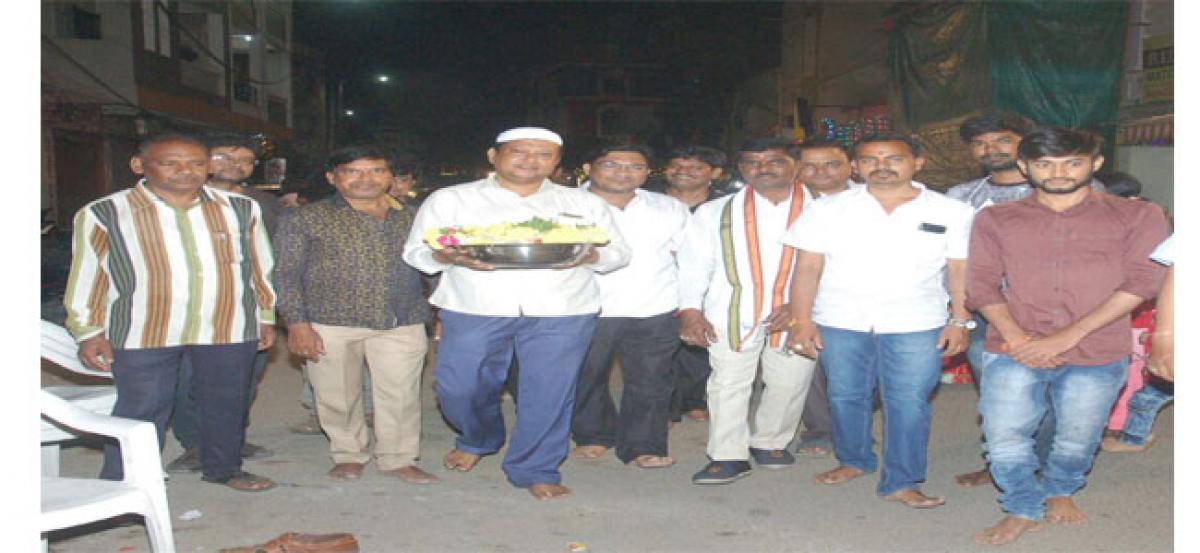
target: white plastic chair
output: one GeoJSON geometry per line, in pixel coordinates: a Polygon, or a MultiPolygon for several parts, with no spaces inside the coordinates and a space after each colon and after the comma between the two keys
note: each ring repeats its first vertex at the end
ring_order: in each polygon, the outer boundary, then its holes
{"type": "Polygon", "coordinates": [[[78,407],[44,390],[41,394],[41,411],[43,418],[53,420],[58,426],[114,438],[119,441],[123,464],[124,479],[120,481],[43,476],[40,527],[42,534],[42,550],[47,552],[48,544],[45,532],[78,525],[128,513],[137,513],[144,517],[152,551],[159,553],[175,553],[172,525],[162,474],[155,427],[153,423],[93,413],[78,407]]]}
{"type": "MultiPolygon", "coordinates": [[[[65,328],[42,319],[41,324],[41,356],[46,359],[71,371],[81,374],[112,379],[111,373],[91,369],[82,364],[77,355],[78,345],[65,328]]],[[[117,396],[115,387],[111,385],[97,385],[95,386],[53,386],[42,389],[90,412],[106,415],[112,412],[117,396]]],[[[42,475],[47,476],[58,476],[60,463],[60,442],[75,439],[75,435],[65,432],[50,424],[42,421],[42,475]]]]}

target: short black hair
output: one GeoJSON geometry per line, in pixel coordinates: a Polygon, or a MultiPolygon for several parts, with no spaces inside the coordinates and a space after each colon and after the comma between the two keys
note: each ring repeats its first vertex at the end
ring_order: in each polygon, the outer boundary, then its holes
{"type": "Polygon", "coordinates": [[[969,142],[979,135],[989,133],[1009,131],[1021,137],[1037,127],[1037,123],[1018,113],[1005,111],[1003,112],[990,112],[968,118],[960,125],[959,132],[960,136],[964,142],[969,142]]]}
{"type": "Polygon", "coordinates": [[[394,163],[392,152],[384,146],[376,144],[363,144],[342,147],[330,153],[325,162],[324,166],[325,172],[332,172],[339,166],[363,159],[383,159],[391,171],[394,163]]]}
{"type": "Polygon", "coordinates": [[[613,143],[611,144],[606,144],[592,150],[586,158],[588,163],[590,163],[613,152],[634,152],[642,155],[650,166],[654,163],[654,153],[652,148],[647,145],[636,143],[613,143]]]}
{"type": "Polygon", "coordinates": [[[249,136],[242,134],[227,132],[218,132],[205,135],[205,142],[208,149],[221,148],[244,148],[250,150],[257,159],[261,154],[259,144],[249,136]]]}
{"type": "Polygon", "coordinates": [[[180,142],[192,144],[203,148],[207,151],[208,147],[203,140],[192,134],[181,131],[172,130],[149,134],[141,139],[136,146],[134,155],[138,157],[144,157],[152,146],[159,144],[170,142],[180,142]]]}
{"type": "Polygon", "coordinates": [[[393,157],[391,164],[391,170],[395,176],[414,175],[419,171],[421,164],[420,159],[415,155],[410,152],[397,152],[393,157]]]}
{"type": "Polygon", "coordinates": [[[725,153],[718,149],[704,146],[692,145],[673,148],[666,158],[667,162],[673,159],[696,159],[714,168],[723,168],[727,162],[727,157],[725,153]]]}
{"type": "Polygon", "coordinates": [[[884,142],[901,142],[906,144],[914,157],[922,157],[922,149],[920,145],[912,136],[904,134],[892,132],[883,132],[866,135],[854,143],[852,159],[857,157],[859,147],[865,144],[884,142]]]}
{"type": "Polygon", "coordinates": [[[790,157],[794,159],[798,159],[800,150],[799,146],[793,141],[789,139],[776,137],[761,137],[748,140],[742,143],[737,152],[736,158],[740,160],[741,156],[745,153],[756,152],[764,152],[770,150],[782,150],[790,157]]]}
{"type": "Polygon", "coordinates": [[[1023,136],[1017,152],[1018,158],[1025,161],[1048,157],[1056,157],[1076,155],[1085,155],[1094,158],[1100,154],[1103,138],[1084,130],[1064,127],[1048,126],[1037,128],[1023,136]]]}
{"type": "Polygon", "coordinates": [[[842,151],[845,155],[847,160],[852,159],[853,156],[849,148],[842,142],[837,140],[819,137],[815,137],[807,140],[799,145],[799,149],[802,154],[804,150],[817,149],[836,149],[842,151]]]}
{"type": "Polygon", "coordinates": [[[1114,171],[1110,172],[1094,174],[1095,178],[1104,184],[1107,192],[1114,195],[1127,198],[1134,198],[1140,196],[1142,189],[1142,183],[1135,177],[1127,173],[1119,171],[1114,171]]]}

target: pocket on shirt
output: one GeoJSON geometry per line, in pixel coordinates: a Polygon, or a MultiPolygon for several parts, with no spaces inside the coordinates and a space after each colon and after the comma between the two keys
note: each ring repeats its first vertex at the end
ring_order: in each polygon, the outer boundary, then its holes
{"type": "Polygon", "coordinates": [[[233,237],[227,233],[214,233],[212,237],[212,244],[215,258],[218,263],[240,263],[242,260],[239,249],[235,246],[233,237]]]}

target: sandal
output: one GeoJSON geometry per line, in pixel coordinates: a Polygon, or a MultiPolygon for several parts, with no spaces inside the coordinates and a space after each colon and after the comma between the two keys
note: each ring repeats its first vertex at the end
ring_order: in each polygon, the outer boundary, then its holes
{"type": "Polygon", "coordinates": [[[247,492],[260,492],[269,490],[273,488],[277,485],[274,481],[268,478],[243,471],[238,472],[225,478],[215,479],[207,477],[202,477],[202,480],[210,483],[221,484],[238,491],[247,492]]]}

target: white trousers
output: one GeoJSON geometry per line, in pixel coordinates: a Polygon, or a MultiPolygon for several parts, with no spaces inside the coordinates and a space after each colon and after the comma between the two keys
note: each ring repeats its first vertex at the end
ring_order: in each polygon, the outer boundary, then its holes
{"type": "Polygon", "coordinates": [[[791,355],[767,346],[767,340],[760,334],[744,345],[740,352],[733,351],[725,336],[708,348],[712,370],[707,385],[710,426],[707,454],[713,461],[748,460],[750,447],[768,450],[784,449],[791,441],[797,429],[816,364],[815,360],[796,354],[791,355]],[[760,362],[762,367],[762,379],[765,386],[751,424],[749,415],[750,401],[760,362]]]}

